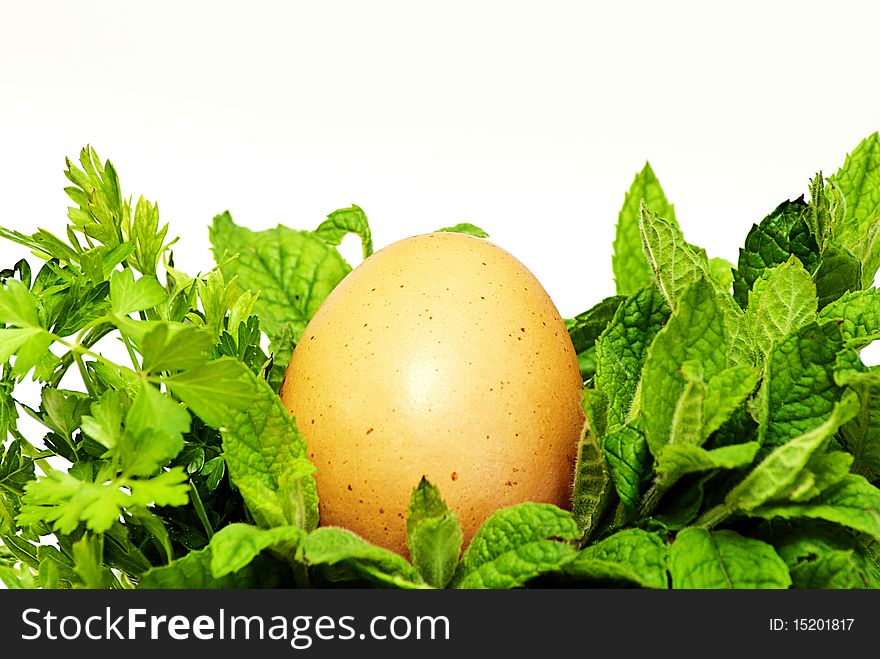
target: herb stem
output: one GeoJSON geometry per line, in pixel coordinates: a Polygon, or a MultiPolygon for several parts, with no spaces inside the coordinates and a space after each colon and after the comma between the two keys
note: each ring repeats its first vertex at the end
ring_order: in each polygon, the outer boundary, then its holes
{"type": "Polygon", "coordinates": [[[661,479],[656,479],[652,485],[642,498],[638,508],[637,519],[643,519],[651,515],[655,510],[661,499],[668,490],[668,486],[661,481],[661,479]]]}
{"type": "Polygon", "coordinates": [[[206,532],[208,540],[210,541],[214,534],[213,528],[207,516],[207,514],[195,484],[190,480],[189,484],[191,493],[191,500],[196,513],[206,532]]]}

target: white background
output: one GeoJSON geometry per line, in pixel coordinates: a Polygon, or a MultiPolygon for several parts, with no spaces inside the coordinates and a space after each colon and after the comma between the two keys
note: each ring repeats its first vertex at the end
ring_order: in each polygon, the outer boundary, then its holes
{"type": "MultiPolygon", "coordinates": [[[[238,222],[255,229],[282,223],[310,230],[334,209],[357,202],[372,221],[377,248],[409,235],[468,220],[481,226],[536,273],[564,316],[576,314],[613,291],[610,256],[616,215],[634,173],[649,159],[675,207],[687,239],[733,261],[748,228],[785,198],[799,196],[816,170],[832,173],[862,138],[880,128],[877,37],[880,8],[872,2],[703,2],[210,2],[0,2],[0,225],[28,232],[39,226],[62,233],[66,220],[64,161],[88,142],[115,163],[126,194],[158,200],[162,217],[182,239],[176,249],[178,265],[192,273],[212,265],[206,229],[214,214],[229,209],[238,222]]],[[[0,262],[8,265],[25,251],[2,244],[0,262]]]]}
{"type": "MultiPolygon", "coordinates": [[[[634,174],[650,159],[690,241],[733,261],[749,227],[785,198],[799,196],[816,170],[832,173],[862,138],[880,128],[879,4],[871,2],[697,2],[325,2],[19,2],[0,0],[0,225],[28,233],[40,227],[63,234],[66,218],[64,160],[89,143],[117,166],[125,194],[158,200],[162,218],[179,237],[177,264],[192,274],[212,266],[207,229],[213,215],[228,209],[239,223],[257,229],[282,223],[311,230],[334,209],[358,203],[371,219],[377,248],[409,235],[464,221],[480,225],[538,276],[564,316],[574,315],[614,291],[610,255],[617,213],[634,174]]],[[[27,253],[14,246],[0,243],[0,265],[6,267],[27,253]]],[[[357,245],[344,244],[346,254],[357,255],[357,245]]]]}

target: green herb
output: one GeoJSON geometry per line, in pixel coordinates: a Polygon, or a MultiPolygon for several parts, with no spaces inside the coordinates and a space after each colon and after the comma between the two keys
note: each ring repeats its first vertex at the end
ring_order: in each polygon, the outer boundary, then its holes
{"type": "MultiPolygon", "coordinates": [[[[369,221],[358,205],[334,211],[311,232],[282,226],[254,232],[221,213],[208,228],[218,266],[208,272],[187,274],[154,202],[124,196],[116,168],[88,146],[68,167],[69,225],[63,238],[41,229],[30,235],[0,226],[0,237],[26,247],[34,256],[0,269],[0,547],[0,579],[8,588],[240,588],[356,585],[405,588],[504,588],[570,585],[669,588],[880,588],[880,370],[862,361],[860,350],[880,337],[880,293],[872,286],[880,261],[880,139],[876,133],[857,146],[834,176],[814,175],[803,198],[787,199],[749,230],[735,266],[689,243],[650,165],[637,174],[620,210],[611,264],[618,292],[566,321],[584,382],[585,426],[581,435],[571,511],[534,501],[500,509],[465,543],[458,517],[428,480],[415,483],[406,520],[408,558],[374,545],[345,529],[321,526],[317,486],[305,441],[278,395],[286,365],[309,320],[351,269],[336,248],[349,233],[360,238],[364,259],[374,253],[369,221]],[[38,405],[19,400],[20,385],[30,377],[41,385],[38,405]],[[23,414],[44,428],[41,436],[25,436],[23,414]]],[[[472,224],[442,228],[483,238],[488,234],[472,224]]]]}

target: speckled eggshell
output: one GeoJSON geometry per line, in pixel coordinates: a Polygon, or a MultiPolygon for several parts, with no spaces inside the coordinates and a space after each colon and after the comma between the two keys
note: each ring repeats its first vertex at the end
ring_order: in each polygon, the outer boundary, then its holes
{"type": "Polygon", "coordinates": [[[405,516],[411,494],[423,475],[440,488],[441,494],[460,519],[466,546],[481,523],[497,509],[525,501],[547,502],[569,508],[578,439],[583,424],[582,385],[576,354],[558,311],[538,281],[516,258],[488,241],[457,233],[431,233],[402,240],[375,253],[350,273],[331,293],[308,325],[293,353],[280,394],[306,440],[315,467],[322,525],[343,526],[374,543],[407,555],[405,516]]]}

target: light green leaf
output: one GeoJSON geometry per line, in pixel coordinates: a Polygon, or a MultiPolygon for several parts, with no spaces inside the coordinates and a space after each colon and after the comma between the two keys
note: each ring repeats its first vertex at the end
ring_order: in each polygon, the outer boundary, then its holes
{"type": "Polygon", "coordinates": [[[226,526],[215,533],[210,542],[211,561],[210,565],[213,578],[218,579],[240,570],[251,563],[262,551],[271,547],[275,547],[292,558],[297,545],[307,536],[303,530],[292,526],[282,526],[269,529],[261,529],[247,524],[233,523],[226,526]]]}
{"type": "Polygon", "coordinates": [[[837,550],[827,552],[815,559],[798,564],[790,568],[791,577],[795,588],[802,589],[862,589],[868,587],[865,574],[861,569],[855,554],[852,550],[845,551],[837,550]]]}
{"type": "Polygon", "coordinates": [[[729,492],[725,499],[725,504],[729,510],[748,512],[767,502],[786,499],[798,482],[802,472],[808,465],[813,455],[822,449],[842,425],[851,419],[858,411],[858,404],[854,395],[847,394],[836,404],[826,420],[810,430],[792,439],[775,449],[742,481],[729,492]]]}
{"type": "Polygon", "coordinates": [[[706,385],[705,397],[703,405],[703,420],[701,436],[701,440],[705,441],[714,432],[720,428],[731,415],[746,399],[756,387],[758,378],[758,372],[750,366],[736,365],[723,370],[710,379],[706,385]]]}
{"type": "Polygon", "coordinates": [[[190,417],[186,410],[169,397],[160,393],[156,388],[143,381],[140,390],[134,399],[125,417],[125,432],[121,437],[118,448],[123,469],[127,475],[138,476],[147,476],[166,464],[182,450],[184,445],[183,434],[190,430],[190,417]]]}
{"type": "Polygon", "coordinates": [[[722,289],[727,292],[731,292],[731,287],[734,276],[733,274],[734,268],[733,264],[729,261],[720,257],[714,257],[709,259],[708,264],[710,276],[718,285],[722,289]]]}
{"type": "Polygon", "coordinates": [[[644,531],[640,529],[626,529],[582,550],[576,557],[562,568],[566,577],[579,581],[617,582],[621,581],[628,582],[647,588],[664,589],[668,588],[667,559],[667,546],[657,534],[644,531]]]}
{"type": "Polygon", "coordinates": [[[876,131],[860,143],[852,153],[847,156],[843,166],[832,178],[845,199],[845,216],[831,227],[832,238],[841,246],[849,249],[858,257],[862,264],[862,285],[866,287],[871,285],[880,262],[880,242],[878,238],[877,229],[880,222],[880,137],[876,131]]]}
{"type": "Polygon", "coordinates": [[[679,444],[671,444],[664,446],[657,460],[655,471],[665,484],[670,485],[686,474],[722,468],[727,469],[733,469],[748,465],[753,461],[760,445],[756,442],[749,442],[741,444],[735,444],[714,449],[707,450],[695,445],[679,444]]]}
{"type": "Polygon", "coordinates": [[[766,527],[769,532],[765,539],[773,544],[779,554],[788,564],[795,588],[880,588],[880,576],[865,547],[856,534],[843,527],[826,522],[803,519],[788,521],[776,520],[766,527]]]}
{"type": "Polygon", "coordinates": [[[0,288],[0,324],[4,323],[22,328],[37,328],[41,327],[36,300],[25,284],[18,280],[9,278],[5,280],[0,288]]]}
{"type": "Polygon", "coordinates": [[[773,448],[819,425],[830,413],[836,401],[840,398],[841,388],[834,382],[833,371],[839,353],[843,348],[843,339],[836,321],[820,323],[811,321],[792,334],[776,342],[768,355],[765,366],[765,376],[756,400],[755,417],[759,424],[759,441],[768,448],[773,448]]]}
{"type": "Polygon", "coordinates": [[[880,374],[874,371],[862,373],[854,371],[846,371],[836,375],[838,384],[845,385],[858,396],[860,411],[852,420],[842,426],[841,435],[847,449],[852,455],[854,459],[852,467],[853,472],[874,480],[880,473],[880,374]]]}
{"type": "Polygon", "coordinates": [[[335,249],[324,240],[308,231],[297,231],[281,226],[261,232],[254,232],[235,224],[228,212],[214,218],[210,231],[210,237],[215,258],[219,262],[227,280],[238,277],[239,287],[260,293],[254,307],[264,330],[272,337],[281,332],[289,323],[297,339],[324,299],[351,269],[335,249]]]}
{"type": "Polygon", "coordinates": [[[68,158],[65,176],[75,185],[64,190],[79,207],[68,207],[68,216],[74,226],[88,236],[95,239],[108,246],[114,246],[120,243],[122,238],[122,222],[124,214],[124,206],[118,179],[115,169],[109,160],[102,165],[94,148],[87,146],[81,150],[80,157],[81,171],[68,158]]]}
{"type": "Polygon", "coordinates": [[[712,281],[714,289],[720,292],[722,288],[711,279],[707,255],[703,249],[687,243],[679,227],[643,206],[640,215],[640,227],[644,252],[651,266],[660,289],[673,311],[677,309],[680,294],[697,281],[703,280],[712,281]]]}
{"type": "Polygon", "coordinates": [[[834,319],[842,321],[840,327],[843,336],[848,344],[860,347],[872,341],[880,338],[880,289],[870,288],[863,290],[846,293],[838,299],[822,309],[819,313],[819,320],[834,319]]]}
{"type": "Polygon", "coordinates": [[[679,532],[669,551],[669,567],[673,589],[789,588],[791,581],[786,564],[770,545],[761,541],[744,537],[732,531],[724,530],[714,532],[692,527],[679,532]]]}
{"type": "Polygon", "coordinates": [[[216,428],[221,427],[228,414],[227,410],[244,410],[253,402],[258,393],[253,383],[252,373],[243,363],[228,357],[221,357],[190,370],[184,371],[162,379],[172,393],[186,403],[193,412],[209,425],[216,428]]]}
{"type": "Polygon", "coordinates": [[[264,508],[265,493],[278,493],[279,498],[275,505],[282,510],[297,511],[286,519],[287,524],[296,525],[308,531],[316,527],[318,520],[317,497],[314,480],[304,467],[309,465],[305,441],[297,430],[295,422],[279,398],[265,381],[249,372],[247,376],[251,381],[256,397],[246,409],[228,411],[221,428],[224,455],[232,482],[240,486],[244,478],[248,480],[248,489],[241,491],[250,510],[264,508]],[[291,489],[282,488],[283,483],[296,485],[291,489]]]}
{"type": "Polygon", "coordinates": [[[670,442],[678,402],[688,385],[680,369],[687,362],[699,363],[704,379],[710,379],[727,368],[727,334],[724,311],[718,294],[708,282],[700,281],[691,286],[681,295],[680,304],[663,329],[659,331],[649,349],[642,374],[641,393],[641,409],[644,414],[644,431],[652,454],[657,456],[662,446],[670,442]]]}
{"type": "Polygon", "coordinates": [[[570,513],[548,504],[525,503],[497,511],[482,525],[473,538],[460,563],[452,584],[455,588],[515,588],[523,585],[529,580],[545,573],[557,570],[577,555],[577,550],[568,541],[576,540],[580,535],[577,525],[570,513]]]}
{"type": "Polygon", "coordinates": [[[357,235],[361,238],[363,259],[368,258],[373,252],[373,244],[369,224],[366,216],[362,209],[353,204],[350,208],[339,209],[329,214],[327,219],[315,229],[314,234],[318,236],[330,244],[335,246],[340,244],[345,235],[352,233],[357,235]]]}
{"type": "Polygon", "coordinates": [[[653,281],[653,274],[643,252],[639,223],[640,219],[640,207],[643,202],[652,211],[670,223],[675,224],[674,206],[669,203],[650,165],[646,163],[643,169],[636,175],[630,188],[625,196],[623,206],[619,214],[613,248],[612,266],[618,294],[631,295],[653,281]]]}
{"type": "Polygon", "coordinates": [[[397,554],[369,543],[346,530],[332,527],[321,527],[311,532],[300,545],[300,557],[309,566],[338,566],[343,569],[334,572],[333,576],[338,579],[362,578],[380,584],[401,588],[423,588],[428,587],[413,566],[397,554]]]}
{"type": "Polygon", "coordinates": [[[651,284],[639,290],[619,305],[610,324],[596,341],[596,368],[595,387],[607,397],[607,427],[609,432],[625,424],[633,415],[633,406],[638,404],[636,395],[639,388],[644,364],[649,347],[657,334],[669,317],[669,306],[655,285],[651,284]]]}
{"type": "Polygon", "coordinates": [[[448,232],[465,234],[480,238],[488,238],[489,234],[481,228],[469,223],[460,223],[453,226],[442,228],[435,231],[438,232],[448,232]]]}
{"type": "Polygon", "coordinates": [[[795,256],[791,256],[786,262],[765,270],[748,293],[748,305],[745,318],[760,361],[764,361],[775,343],[815,319],[818,306],[816,288],[810,275],[795,256]]]}
{"type": "Polygon", "coordinates": [[[119,316],[124,316],[132,312],[150,309],[166,300],[166,294],[164,289],[154,276],[144,276],[135,281],[131,269],[124,270],[114,271],[110,276],[110,293],[111,309],[113,313],[119,316]]]}
{"type": "Polygon", "coordinates": [[[869,483],[864,477],[850,474],[824,490],[821,494],[808,501],[801,503],[789,503],[767,504],[750,511],[750,515],[768,519],[779,518],[799,518],[820,519],[847,527],[866,534],[876,539],[880,539],[880,490],[869,483]]]}
{"type": "Polygon", "coordinates": [[[73,533],[82,521],[89,530],[99,533],[107,531],[116,522],[126,507],[151,505],[170,506],[186,505],[188,498],[188,487],[185,483],[187,477],[181,468],[174,468],[151,479],[104,482],[104,477],[100,473],[94,482],[81,480],[66,472],[56,471],[36,481],[31,481],[26,487],[20,513],[17,518],[18,523],[25,526],[42,522],[49,524],[53,530],[67,535],[73,533]],[[128,488],[128,492],[122,488],[123,484],[128,488]]]}
{"type": "Polygon", "coordinates": [[[452,578],[460,556],[463,540],[462,530],[458,519],[441,498],[439,489],[431,484],[423,477],[419,485],[413,492],[409,506],[407,520],[407,542],[413,564],[423,579],[430,585],[436,588],[444,588],[452,578]]]}
{"type": "Polygon", "coordinates": [[[212,344],[212,338],[208,332],[190,325],[161,322],[151,327],[139,342],[139,347],[143,357],[142,370],[153,373],[196,368],[208,361],[207,352],[212,344]]]}

